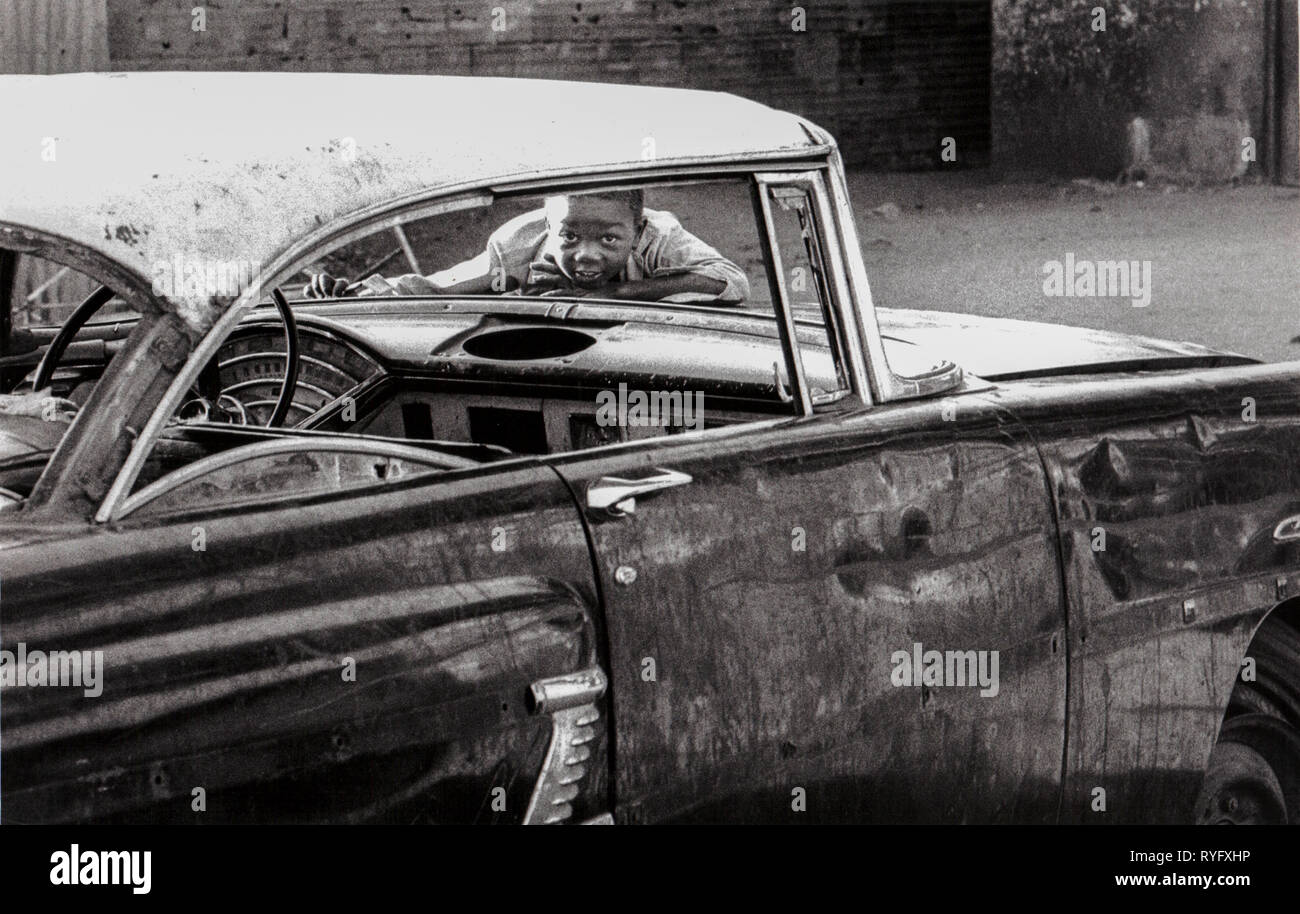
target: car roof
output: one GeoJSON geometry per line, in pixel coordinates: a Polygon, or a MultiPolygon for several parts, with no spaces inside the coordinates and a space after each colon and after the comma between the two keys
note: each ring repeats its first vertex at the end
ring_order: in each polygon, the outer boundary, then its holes
{"type": "MultiPolygon", "coordinates": [[[[807,152],[827,144],[798,117],[732,95],[707,91],[521,79],[316,73],[148,72],[1,77],[0,221],[69,239],[109,257],[147,279],[174,260],[266,264],[316,227],[389,200],[437,188],[588,170],[690,162],[724,161],[807,152]]],[[[167,302],[196,330],[208,326],[223,307],[181,291],[167,302]]]]}

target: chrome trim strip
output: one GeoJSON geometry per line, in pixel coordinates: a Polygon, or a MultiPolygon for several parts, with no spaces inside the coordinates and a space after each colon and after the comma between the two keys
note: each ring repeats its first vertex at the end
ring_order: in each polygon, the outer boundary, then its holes
{"type": "Polygon", "coordinates": [[[832,177],[829,189],[834,202],[843,255],[849,269],[849,285],[852,291],[854,307],[848,309],[857,321],[857,333],[866,361],[866,368],[874,401],[879,402],[915,398],[955,389],[962,384],[963,372],[959,365],[948,362],[937,371],[923,377],[905,378],[894,373],[889,365],[873,302],[847,188],[841,157],[837,148],[831,151],[832,177]]]}
{"type": "Polygon", "coordinates": [[[231,358],[218,360],[218,368],[225,368],[246,361],[254,359],[271,359],[275,358],[284,359],[287,353],[283,350],[277,351],[258,351],[246,353],[231,358]]]}
{"type": "Polygon", "coordinates": [[[809,146],[749,155],[741,163],[731,156],[687,158],[675,160],[659,159],[649,166],[642,163],[627,163],[600,173],[593,173],[590,167],[555,171],[535,178],[508,177],[490,185],[495,194],[518,193],[551,187],[562,180],[574,185],[589,185],[622,183],[632,185],[649,182],[675,183],[674,178],[687,175],[704,176],[711,174],[736,174],[744,176],[789,165],[801,171],[825,166],[831,147],[827,145],[809,146]]]}
{"type": "Polygon", "coordinates": [[[580,792],[578,782],[587,774],[587,764],[592,754],[589,746],[597,737],[595,725],[601,717],[594,703],[606,692],[607,680],[602,668],[596,666],[583,671],[536,681],[530,688],[530,703],[535,714],[550,714],[552,718],[552,737],[523,820],[523,824],[553,824],[567,821],[573,814],[572,802],[580,792]]]}
{"type": "Polygon", "coordinates": [[[771,259],[771,275],[775,277],[780,302],[773,302],[784,331],[787,368],[799,403],[799,415],[804,416],[812,415],[813,409],[803,366],[802,353],[799,343],[792,313],[792,303],[785,279],[784,267],[774,225],[768,190],[771,186],[793,183],[807,185],[801,180],[802,174],[763,173],[755,175],[761,211],[771,259]]]}
{"type": "Polygon", "coordinates": [[[593,703],[602,697],[607,687],[607,679],[601,667],[593,667],[586,670],[536,681],[530,686],[529,701],[531,712],[538,715],[545,715],[587,704],[593,703]]]}
{"type": "MultiPolygon", "coordinates": [[[[847,252],[837,228],[832,199],[821,171],[813,173],[815,191],[813,195],[817,221],[825,248],[822,252],[824,264],[831,277],[833,301],[827,304],[835,319],[836,327],[827,329],[828,334],[835,333],[847,363],[845,367],[849,375],[851,392],[856,394],[864,404],[870,405],[873,401],[866,356],[861,347],[860,337],[849,329],[855,325],[851,285],[845,269],[844,257],[861,256],[858,251],[847,252]]],[[[837,402],[849,392],[836,391],[814,399],[813,406],[837,402]]]]}
{"type": "Polygon", "coordinates": [[[474,467],[480,464],[470,459],[447,454],[435,453],[416,447],[360,438],[322,437],[306,438],[292,437],[261,441],[238,447],[209,456],[181,468],[151,483],[126,499],[118,516],[123,517],[178,487],[210,472],[260,457],[304,451],[342,452],[404,460],[443,469],[474,467]]]}

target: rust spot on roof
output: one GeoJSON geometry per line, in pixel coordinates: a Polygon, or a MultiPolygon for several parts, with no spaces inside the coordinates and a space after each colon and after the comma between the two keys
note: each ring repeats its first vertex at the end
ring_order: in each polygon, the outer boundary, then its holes
{"type": "MultiPolygon", "coordinates": [[[[145,233],[142,232],[131,225],[118,225],[112,235],[116,239],[130,245],[137,245],[145,233]]],[[[106,229],[106,238],[107,236],[107,227],[106,229]]]]}

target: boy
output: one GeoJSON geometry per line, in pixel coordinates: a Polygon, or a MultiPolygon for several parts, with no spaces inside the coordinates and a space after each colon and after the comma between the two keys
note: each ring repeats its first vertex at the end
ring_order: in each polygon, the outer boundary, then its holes
{"type": "MultiPolygon", "coordinates": [[[[430,276],[408,274],[387,280],[374,275],[362,283],[370,292],[406,294],[479,294],[502,293],[609,298],[613,299],[741,304],[750,292],[744,271],[682,227],[672,213],[644,208],[642,190],[560,195],[546,198],[543,208],[519,215],[494,231],[481,255],[430,276]]],[[[315,275],[303,291],[306,297],[340,296],[350,289],[346,281],[323,273],[315,275]]]]}

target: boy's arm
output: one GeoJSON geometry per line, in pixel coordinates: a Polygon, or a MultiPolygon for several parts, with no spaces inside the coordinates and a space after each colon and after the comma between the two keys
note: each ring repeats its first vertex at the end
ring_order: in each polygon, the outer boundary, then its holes
{"type": "Polygon", "coordinates": [[[590,293],[596,296],[628,300],[661,301],[677,295],[690,295],[682,301],[705,301],[718,304],[739,304],[744,298],[729,299],[727,295],[729,284],[725,281],[703,272],[686,270],[678,274],[653,276],[645,279],[627,281],[590,293]]]}
{"type": "Polygon", "coordinates": [[[495,291],[492,287],[492,269],[490,253],[486,250],[477,256],[452,267],[427,276],[408,274],[388,279],[387,282],[401,294],[485,294],[495,291]]]}
{"type": "Polygon", "coordinates": [[[646,279],[622,284],[628,288],[618,290],[620,297],[683,301],[707,302],[713,304],[741,304],[748,298],[750,290],[745,272],[711,246],[685,229],[670,213],[657,213],[647,228],[655,230],[657,236],[644,252],[646,279]]]}
{"type": "Polygon", "coordinates": [[[304,297],[311,298],[339,297],[348,294],[365,295],[407,295],[484,294],[496,290],[492,288],[492,268],[489,253],[485,252],[450,269],[427,276],[413,273],[387,278],[376,273],[350,284],[345,280],[323,273],[314,274],[303,290],[304,297]]]}
{"type": "Polygon", "coordinates": [[[516,216],[500,226],[491,234],[483,251],[475,257],[447,269],[425,276],[410,274],[389,281],[405,293],[409,288],[409,294],[499,294],[516,291],[526,280],[530,262],[545,237],[545,214],[539,208],[516,216]]]}
{"type": "MultiPolygon", "coordinates": [[[[540,243],[545,222],[544,211],[536,210],[514,217],[492,233],[483,252],[450,268],[426,276],[410,273],[386,279],[376,274],[360,281],[367,291],[358,294],[446,295],[451,294],[498,294],[512,291],[520,286],[527,271],[532,252],[540,243]]],[[[348,284],[325,274],[317,274],[304,290],[305,297],[328,297],[344,294],[348,284]]]]}

